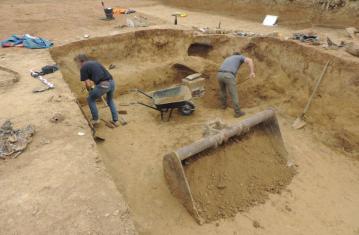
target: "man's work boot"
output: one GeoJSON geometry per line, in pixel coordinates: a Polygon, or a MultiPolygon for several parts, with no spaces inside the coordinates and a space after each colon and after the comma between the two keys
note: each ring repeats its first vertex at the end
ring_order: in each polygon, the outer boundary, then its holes
{"type": "Polygon", "coordinates": [[[119,121],[110,121],[112,125],[116,126],[114,127],[119,127],[120,123],[119,125],[119,121]]]}
{"type": "Polygon", "coordinates": [[[100,120],[91,120],[91,124],[95,127],[98,127],[100,123],[100,120]]]}
{"type": "Polygon", "coordinates": [[[245,115],[245,112],[241,111],[237,112],[236,112],[234,116],[236,118],[238,118],[245,115]]]}

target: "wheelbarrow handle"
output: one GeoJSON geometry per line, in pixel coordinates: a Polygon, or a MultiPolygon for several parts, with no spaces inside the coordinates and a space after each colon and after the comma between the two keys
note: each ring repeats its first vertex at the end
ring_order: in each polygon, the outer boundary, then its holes
{"type": "Polygon", "coordinates": [[[136,103],[144,106],[155,110],[160,111],[159,109],[150,105],[144,104],[146,103],[138,102],[136,103]]]}
{"type": "Polygon", "coordinates": [[[139,89],[136,89],[136,91],[142,94],[151,99],[153,99],[153,97],[143,91],[139,89]]]}

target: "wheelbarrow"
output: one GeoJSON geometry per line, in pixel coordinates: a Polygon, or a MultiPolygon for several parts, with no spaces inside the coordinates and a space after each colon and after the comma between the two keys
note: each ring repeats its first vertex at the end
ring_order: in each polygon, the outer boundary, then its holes
{"type": "Polygon", "coordinates": [[[137,89],[136,91],[151,99],[152,99],[153,103],[154,104],[150,105],[140,102],[137,103],[160,112],[161,114],[161,120],[165,120],[164,119],[165,114],[169,113],[167,120],[168,122],[172,115],[173,110],[177,108],[182,115],[187,116],[191,115],[195,110],[195,105],[191,102],[192,98],[192,94],[190,89],[184,85],[179,85],[167,88],[159,90],[149,93],[145,93],[144,91],[137,89]]]}

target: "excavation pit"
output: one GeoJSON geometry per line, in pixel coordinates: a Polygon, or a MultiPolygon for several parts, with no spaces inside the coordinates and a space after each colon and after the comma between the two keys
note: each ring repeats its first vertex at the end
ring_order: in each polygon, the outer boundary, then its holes
{"type": "MultiPolygon", "coordinates": [[[[358,85],[359,63],[353,60],[339,58],[296,42],[264,37],[250,39],[228,35],[199,35],[187,30],[161,29],[147,29],[117,35],[72,43],[51,49],[51,55],[60,66],[64,78],[78,98],[85,99],[79,80],[79,73],[72,59],[79,53],[87,53],[108,67],[111,63],[117,66],[110,70],[117,84],[116,101],[119,108],[127,111],[128,126],[112,129],[102,124],[98,131],[106,137],[106,142],[98,145],[103,160],[119,189],[125,196],[133,213],[140,232],[156,234],[168,226],[177,226],[178,221],[173,217],[174,213],[182,218],[182,223],[191,223],[192,219],[178,201],[171,196],[164,179],[162,168],[162,157],[167,153],[181,146],[191,143],[200,137],[203,124],[210,120],[218,117],[232,121],[232,108],[225,111],[220,110],[218,87],[216,80],[216,74],[221,63],[225,57],[233,52],[243,48],[243,54],[254,59],[257,72],[257,78],[238,85],[239,99],[242,107],[249,113],[254,113],[271,106],[275,107],[281,117],[289,122],[293,121],[303,109],[318,76],[328,60],[332,61],[308,116],[306,129],[312,133],[317,139],[336,151],[358,158],[359,141],[357,120],[358,100],[358,85]],[[130,91],[136,88],[152,91],[179,83],[181,78],[195,71],[206,75],[206,92],[204,97],[194,100],[197,110],[192,116],[182,116],[175,113],[169,122],[161,122],[158,112],[139,106],[130,104],[141,99],[130,91]],[[196,44],[208,44],[213,47],[200,56],[188,53],[190,46],[196,44]]],[[[268,193],[263,186],[264,196],[252,201],[249,197],[236,207],[235,211],[248,210],[258,202],[268,202],[268,193]]],[[[220,149],[205,157],[209,164],[217,158],[223,160],[224,152],[220,149]]],[[[239,72],[238,82],[242,83],[248,75],[248,69],[244,65],[239,72]]],[[[211,207],[203,206],[208,212],[208,222],[219,218],[211,207]]],[[[253,153],[241,160],[243,168],[249,170],[253,153]]],[[[280,187],[274,187],[274,192],[288,184],[291,177],[285,177],[277,182],[280,187]]],[[[101,118],[110,119],[109,110],[99,104],[101,118]]],[[[192,184],[202,184],[196,180],[196,172],[190,167],[185,170],[193,179],[192,184]]],[[[253,175],[249,174],[238,178],[257,184],[261,185],[253,175]]],[[[224,173],[214,171],[216,177],[213,182],[204,182],[209,185],[216,183],[224,173]]],[[[239,149],[230,143],[227,152],[243,151],[243,146],[239,149]]],[[[234,154],[225,153],[234,161],[239,161],[234,154]]],[[[199,204],[202,200],[199,192],[195,192],[199,204]]],[[[226,211],[224,218],[232,216],[231,210],[226,211]]],[[[249,195],[252,189],[248,187],[244,194],[249,195]]],[[[219,162],[222,166],[227,167],[228,162],[219,162]]],[[[270,155],[270,149],[262,149],[266,152],[270,155]]],[[[245,170],[239,174],[246,174],[245,170]]]]}

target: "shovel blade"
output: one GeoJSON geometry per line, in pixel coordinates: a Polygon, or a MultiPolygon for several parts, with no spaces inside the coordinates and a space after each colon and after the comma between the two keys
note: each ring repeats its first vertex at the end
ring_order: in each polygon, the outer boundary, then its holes
{"type": "Polygon", "coordinates": [[[293,128],[295,129],[299,129],[303,128],[306,124],[306,122],[300,117],[298,117],[294,122],[292,125],[293,128]]]}
{"type": "Polygon", "coordinates": [[[93,136],[94,139],[96,143],[100,143],[105,141],[105,138],[104,138],[97,136],[93,136]]]}

